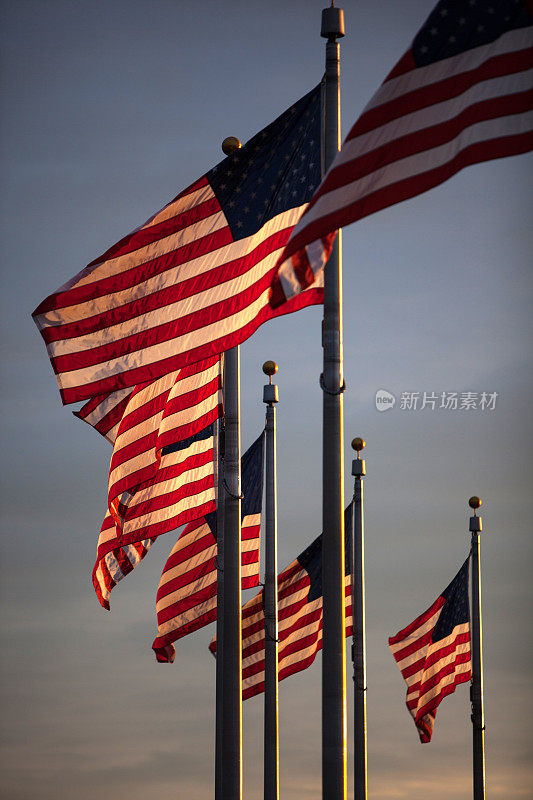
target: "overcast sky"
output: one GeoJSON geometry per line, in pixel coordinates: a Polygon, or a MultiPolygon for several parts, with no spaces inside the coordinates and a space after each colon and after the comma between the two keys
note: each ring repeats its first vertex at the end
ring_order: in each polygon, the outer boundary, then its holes
{"type": "MultiPolygon", "coordinates": [[[[7,800],[96,800],[145,800],[161,796],[202,800],[213,797],[214,662],[207,650],[213,626],[181,640],[174,665],[156,665],[151,649],[155,628],[155,590],[175,533],[159,538],[145,562],[113,592],[111,613],[101,610],[90,583],[97,537],[105,509],[110,446],[62,406],[45,348],[29,314],[46,296],[221,159],[221,139],[232,134],[246,141],[320,80],[325,60],[319,17],[324,1],[98,0],[17,0],[2,7],[2,340],[3,368],[2,727],[1,796],[7,800]]],[[[467,686],[461,686],[439,709],[432,743],[422,746],[404,704],[405,687],[386,640],[426,609],[453,577],[469,550],[467,498],[478,493],[484,500],[482,542],[487,776],[488,800],[532,797],[529,758],[531,703],[531,554],[529,489],[531,480],[531,155],[474,166],[429,193],[365,219],[344,232],[344,308],[346,501],[351,493],[349,441],[358,434],[367,439],[366,534],[369,796],[373,800],[422,797],[465,800],[471,797],[471,726],[467,686]],[[497,392],[495,407],[483,410],[401,409],[402,392],[497,392]],[[385,413],[376,411],[375,394],[380,388],[395,394],[396,406],[385,413]]],[[[265,325],[242,348],[242,442],[245,449],[264,424],[261,363],[268,358],[278,361],[279,568],[285,566],[319,533],[321,469],[320,308],[312,308],[265,325]]],[[[432,0],[344,2],[347,36],[342,42],[342,133],[346,132],[433,7],[432,0]]],[[[320,656],[311,669],[280,684],[281,789],[284,800],[320,798],[320,656]]],[[[244,797],[249,800],[262,798],[262,698],[244,705],[244,797]]]]}

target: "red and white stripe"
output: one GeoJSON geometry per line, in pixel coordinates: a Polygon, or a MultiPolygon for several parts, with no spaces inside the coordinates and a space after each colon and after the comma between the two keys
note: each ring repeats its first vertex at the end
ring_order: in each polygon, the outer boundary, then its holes
{"type": "Polygon", "coordinates": [[[234,242],[223,211],[207,180],[205,176],[187,189],[140,228],[123,239],[39,305],[33,316],[45,340],[64,404],[91,398],[157,379],[186,365],[222,352],[245,340],[267,319],[322,301],[320,284],[289,307],[275,312],[269,304],[269,289],[277,260],[304,207],[294,208],[271,219],[256,234],[234,242]]]}
{"type": "Polygon", "coordinates": [[[422,742],[426,743],[430,741],[438,706],[444,697],[454,692],[457,685],[471,679],[470,631],[468,622],[456,625],[450,635],[434,643],[432,641],[432,634],[446,600],[440,596],[433,605],[410,625],[389,640],[389,646],[407,684],[406,704],[414,720],[422,742]]]}
{"type": "Polygon", "coordinates": [[[385,80],[349,133],[340,151],[295,228],[280,259],[280,266],[272,287],[272,304],[279,305],[313,283],[327,261],[337,229],[389,206],[422,193],[443,182],[468,165],[492,159],[523,153],[533,149],[533,27],[524,27],[505,33],[492,43],[467,50],[455,56],[417,68],[410,49],[385,80]]]}
{"type": "MultiPolygon", "coordinates": [[[[174,661],[175,650],[172,643],[215,620],[217,615],[217,566],[216,562],[217,544],[209,526],[204,520],[197,520],[185,529],[174,546],[165,565],[158,588],[156,606],[157,611],[158,631],[153,647],[158,662],[165,663],[174,661]]],[[[244,516],[241,527],[241,538],[242,542],[241,557],[242,570],[241,584],[242,590],[259,585],[259,558],[261,514],[244,516]]]]}
{"type": "MultiPolygon", "coordinates": [[[[297,559],[278,575],[278,679],[281,680],[310,666],[322,648],[322,636],[323,600],[321,596],[309,602],[310,577],[297,559]]],[[[243,606],[242,613],[242,662],[243,700],[263,692],[265,683],[265,622],[262,591],[243,606]]],[[[345,575],[345,614],[346,636],[351,636],[352,629],[351,575],[345,575]]],[[[216,656],[216,637],[210,644],[210,651],[216,656]]]]}
{"type": "Polygon", "coordinates": [[[93,409],[89,409],[85,419],[103,434],[103,426],[117,408],[122,409],[122,417],[107,433],[107,438],[115,440],[110,470],[108,508],[101,531],[97,551],[97,560],[93,573],[93,582],[101,604],[109,609],[109,594],[113,587],[145,557],[155,537],[201,516],[212,509],[214,500],[213,457],[213,439],[196,442],[189,448],[161,457],[161,452],[164,447],[193,437],[217,419],[221,411],[220,359],[215,357],[174,373],[150,384],[136,387],[109,409],[108,397],[98,401],[93,409]]]}
{"type": "Polygon", "coordinates": [[[152,479],[140,485],[130,499],[127,508],[122,508],[122,528],[119,534],[115,521],[109,511],[105,517],[98,542],[96,563],[93,572],[93,583],[98,597],[103,607],[109,608],[109,595],[114,586],[144,558],[155,538],[214,511],[216,507],[215,484],[215,456],[213,436],[193,443],[187,448],[162,456],[159,469],[152,479]]]}
{"type": "Polygon", "coordinates": [[[112,444],[115,442],[121,421],[135,387],[133,387],[102,395],[96,396],[82,406],[83,407],[73,414],[90,425],[112,444]]]}
{"type": "Polygon", "coordinates": [[[152,480],[161,466],[161,452],[164,447],[190,438],[204,429],[218,418],[222,404],[220,370],[220,359],[216,356],[167,375],[153,383],[136,387],[133,391],[118,428],[110,467],[108,501],[108,508],[120,528],[122,509],[129,506],[132,493],[137,492],[138,486],[152,480]]]}

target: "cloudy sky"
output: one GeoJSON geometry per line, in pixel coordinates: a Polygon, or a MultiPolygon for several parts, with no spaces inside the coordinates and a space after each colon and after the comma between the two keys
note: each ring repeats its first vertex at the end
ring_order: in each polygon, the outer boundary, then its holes
{"type": "MultiPolygon", "coordinates": [[[[229,134],[246,141],[321,79],[325,49],[319,35],[322,0],[225,0],[92,0],[17,0],[2,7],[2,352],[3,356],[2,741],[0,795],[7,800],[115,798],[137,800],[161,796],[207,800],[213,787],[214,662],[207,651],[211,627],[181,641],[174,666],[156,665],[151,649],[155,626],[155,589],[175,535],[160,538],[141,567],[114,591],[110,614],[99,608],[90,580],[98,532],[105,509],[109,446],[61,405],[49,361],[30,313],[43,298],[221,159],[220,142],[229,134]]],[[[482,537],[487,779],[489,800],[532,797],[528,760],[531,709],[529,496],[531,452],[531,156],[473,166],[430,193],[363,220],[344,232],[345,436],[367,439],[366,508],[369,798],[376,800],[430,796],[435,800],[471,798],[471,732],[468,687],[462,686],[440,706],[432,744],[422,746],[404,705],[404,685],[386,640],[426,608],[453,577],[469,550],[467,497],[478,493],[484,500],[482,537]],[[495,408],[480,410],[401,409],[402,392],[497,392],[495,408]],[[384,414],[376,411],[375,394],[380,388],[396,395],[396,406],[384,414]]],[[[261,363],[269,357],[279,362],[279,563],[284,567],[319,533],[321,452],[320,309],[312,308],[264,326],[242,349],[242,443],[246,448],[264,424],[261,363]]],[[[348,129],[431,10],[432,0],[345,2],[347,34],[341,45],[343,133],[348,129]]],[[[312,668],[280,685],[281,789],[285,800],[320,797],[320,657],[312,668]]],[[[244,706],[244,797],[262,798],[262,700],[256,697],[244,706]]],[[[347,446],[345,497],[351,494],[350,451],[347,446]]]]}

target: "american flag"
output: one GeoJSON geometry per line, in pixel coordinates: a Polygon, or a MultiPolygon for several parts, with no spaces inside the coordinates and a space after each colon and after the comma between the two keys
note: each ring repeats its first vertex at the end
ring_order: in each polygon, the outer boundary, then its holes
{"type": "Polygon", "coordinates": [[[118,532],[116,522],[109,511],[105,516],[98,543],[96,563],[93,572],[93,585],[103,607],[109,610],[109,595],[114,586],[145,557],[155,538],[215,510],[216,506],[215,479],[217,457],[213,424],[206,429],[190,439],[168,446],[161,451],[160,468],[152,480],[139,485],[122,517],[122,534],[118,532]]]}
{"type": "Polygon", "coordinates": [[[321,271],[330,252],[336,229],[403,200],[416,196],[443,182],[468,165],[492,159],[523,153],[533,149],[533,72],[532,68],[533,20],[530,3],[523,0],[441,0],[416,36],[411,47],[395,66],[354,125],[304,214],[296,226],[279,261],[281,265],[272,286],[272,303],[277,306],[309,285],[321,271]]]}
{"type": "MultiPolygon", "coordinates": [[[[287,567],[278,575],[278,681],[309,667],[313,663],[322,645],[323,598],[322,593],[322,536],[319,536],[287,567]]],[[[263,591],[242,606],[242,694],[243,700],[264,692],[265,680],[265,625],[263,591]]],[[[352,635],[351,569],[350,565],[351,543],[351,505],[345,511],[345,614],[346,636],[352,635]]],[[[216,637],[209,646],[212,653],[216,656],[216,637]]]]}
{"type": "MultiPolygon", "coordinates": [[[[162,663],[173,662],[175,652],[173,642],[217,619],[217,573],[216,512],[188,525],[180,536],[165,565],[158,588],[156,606],[157,610],[158,634],[153,644],[157,660],[162,663]]],[[[261,514],[262,510],[264,431],[242,457],[241,462],[243,499],[242,503],[241,538],[242,543],[241,556],[242,571],[241,588],[246,590],[259,584],[259,557],[261,514]]]]}
{"type": "Polygon", "coordinates": [[[457,685],[471,679],[470,633],[470,620],[468,590],[469,558],[467,558],[455,578],[430,607],[409,625],[394,636],[389,638],[389,645],[408,687],[406,703],[415,723],[422,743],[428,743],[431,739],[437,708],[444,697],[454,692],[457,685]]]}
{"type": "Polygon", "coordinates": [[[320,84],[234,153],[222,161],[131,234],[124,238],[40,304],[33,315],[46,343],[64,404],[92,399],[94,408],[85,407],[84,415],[101,413],[100,404],[113,393],[163,377],[189,364],[216,355],[245,340],[266,320],[324,300],[320,283],[281,310],[274,311],[269,302],[269,288],[279,256],[293,228],[321,179],[321,88],[320,84]]]}
{"type": "Polygon", "coordinates": [[[145,557],[155,538],[213,510],[215,503],[214,474],[213,425],[221,413],[221,392],[220,359],[216,356],[166,376],[154,382],[136,387],[130,393],[115,434],[109,481],[108,508],[101,531],[97,551],[97,559],[93,573],[93,584],[102,605],[109,609],[109,594],[113,587],[145,557]]]}

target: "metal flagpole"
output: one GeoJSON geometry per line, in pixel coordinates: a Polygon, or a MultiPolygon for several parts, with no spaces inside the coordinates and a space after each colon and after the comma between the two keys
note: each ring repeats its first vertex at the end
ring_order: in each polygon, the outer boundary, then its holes
{"type": "Polygon", "coordinates": [[[241,487],[240,464],[240,359],[239,346],[225,352],[224,410],[225,414],[225,460],[224,561],[223,634],[223,701],[222,794],[223,800],[239,800],[242,796],[242,646],[241,619],[241,487]]]}
{"type": "Polygon", "coordinates": [[[278,643],[277,578],[277,523],[276,448],[276,412],[275,405],[278,401],[278,386],[272,383],[272,376],[279,370],[275,361],[266,361],[263,365],[263,372],[269,376],[269,384],[264,386],[263,401],[267,404],[266,413],[266,423],[265,516],[265,575],[264,598],[265,632],[265,682],[264,705],[264,800],[279,800],[279,744],[278,721],[278,643]]]}
{"type": "Polygon", "coordinates": [[[354,690],[354,800],[367,800],[367,770],[366,679],[365,609],[364,558],[364,518],[363,495],[363,478],[366,474],[365,460],[360,458],[360,453],[365,447],[365,441],[357,436],[352,442],[352,447],[357,453],[357,458],[352,461],[352,474],[354,478],[354,492],[352,506],[352,606],[353,634],[352,651],[354,690]]]}
{"type": "MultiPolygon", "coordinates": [[[[342,360],[342,311],[341,234],[339,230],[329,261],[325,267],[324,314],[322,333],[323,357],[323,372],[321,379],[323,394],[323,646],[322,669],[322,776],[324,800],[344,800],[346,796],[346,682],[345,657],[344,568],[343,459],[343,424],[342,393],[344,386],[342,360]]],[[[332,6],[322,11],[321,35],[326,39],[326,72],[324,145],[325,167],[329,167],[340,147],[339,52],[338,38],[344,35],[343,11],[332,6]]]]}
{"type": "Polygon", "coordinates": [[[474,510],[474,514],[470,517],[469,528],[471,535],[471,571],[472,593],[472,629],[471,633],[472,645],[472,677],[471,690],[473,737],[473,800],[485,800],[484,722],[483,699],[482,623],[481,602],[481,578],[479,536],[482,530],[482,519],[475,513],[481,505],[481,498],[473,496],[469,500],[469,506],[474,510]]]}
{"type": "Polygon", "coordinates": [[[220,418],[218,428],[218,449],[219,453],[218,464],[217,519],[217,609],[216,634],[217,645],[216,664],[216,718],[215,741],[215,800],[222,800],[223,796],[222,771],[223,723],[223,627],[224,611],[223,607],[224,589],[224,510],[225,506],[224,469],[224,419],[220,418]]]}
{"type": "MultiPolygon", "coordinates": [[[[224,548],[223,631],[222,682],[221,764],[219,772],[215,777],[220,780],[222,800],[239,800],[242,796],[242,641],[241,618],[241,497],[240,448],[240,347],[236,346],[224,354],[224,417],[225,421],[223,486],[224,490],[224,548]]],[[[229,136],[222,142],[222,150],[227,156],[242,146],[241,142],[235,137],[229,136]]]]}

